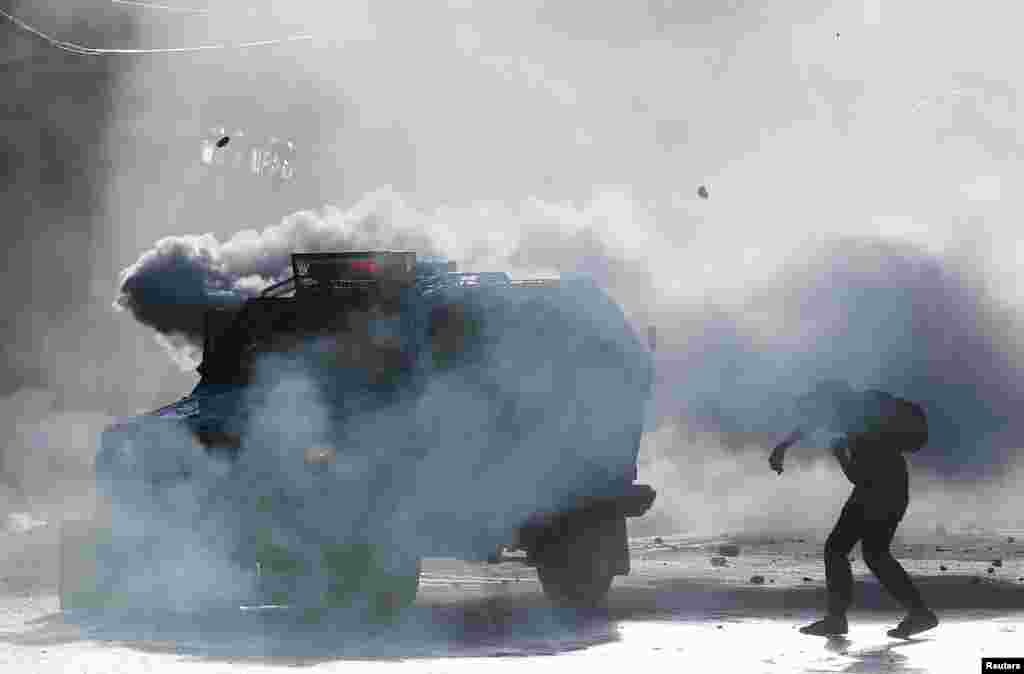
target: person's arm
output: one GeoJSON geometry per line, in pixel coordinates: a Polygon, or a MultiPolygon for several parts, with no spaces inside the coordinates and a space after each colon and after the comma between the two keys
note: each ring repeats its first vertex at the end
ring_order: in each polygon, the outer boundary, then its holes
{"type": "Polygon", "coordinates": [[[842,470],[850,482],[855,484],[857,483],[854,472],[851,452],[849,448],[849,442],[846,435],[832,442],[830,449],[840,465],[842,470]]]}
{"type": "Polygon", "coordinates": [[[797,428],[779,444],[774,448],[769,459],[770,467],[778,473],[783,472],[783,465],[786,451],[794,444],[800,441],[805,435],[805,431],[801,428],[797,428]]]}

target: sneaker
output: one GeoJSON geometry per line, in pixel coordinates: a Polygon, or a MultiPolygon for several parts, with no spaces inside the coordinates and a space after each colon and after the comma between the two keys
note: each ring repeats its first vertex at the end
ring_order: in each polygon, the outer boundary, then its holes
{"type": "Polygon", "coordinates": [[[846,634],[848,631],[848,625],[846,616],[830,616],[799,629],[802,634],[817,636],[833,636],[846,634]]]}
{"type": "Polygon", "coordinates": [[[935,613],[927,609],[921,609],[919,610],[911,611],[899,624],[896,628],[888,631],[888,636],[895,638],[901,638],[905,639],[909,637],[934,628],[938,625],[938,619],[935,613]]]}

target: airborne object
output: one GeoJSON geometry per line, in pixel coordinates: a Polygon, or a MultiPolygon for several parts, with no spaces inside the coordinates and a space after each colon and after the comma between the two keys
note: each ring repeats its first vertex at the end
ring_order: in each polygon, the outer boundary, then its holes
{"type": "Polygon", "coordinates": [[[702,199],[707,199],[709,196],[709,191],[705,185],[700,185],[697,191],[698,196],[702,199]]]}
{"type": "Polygon", "coordinates": [[[224,136],[218,140],[215,147],[221,148],[225,147],[230,141],[230,136],[224,136]]]}
{"type": "MultiPolygon", "coordinates": [[[[256,603],[349,605],[354,592],[368,598],[372,610],[387,612],[410,603],[416,595],[421,557],[443,555],[484,561],[502,546],[524,550],[550,600],[566,604],[594,604],[605,597],[614,576],[630,573],[625,519],[643,515],[655,500],[653,488],[635,483],[644,412],[652,387],[652,355],[613,302],[587,278],[514,280],[502,272],[458,273],[451,262],[400,251],[293,254],[291,278],[265,288],[259,297],[208,313],[200,382],[188,396],[167,407],[114,424],[103,433],[96,461],[98,486],[114,514],[98,528],[110,546],[65,544],[65,567],[81,566],[82,550],[96,550],[94,573],[62,572],[61,602],[66,607],[112,601],[121,589],[119,566],[118,550],[149,549],[130,518],[149,511],[160,490],[188,484],[224,462],[236,470],[265,455],[283,456],[280,472],[308,476],[323,488],[282,500],[273,493],[252,493],[224,519],[240,527],[231,557],[258,576],[256,603]],[[317,400],[326,401],[329,418],[318,431],[309,422],[284,434],[275,431],[277,405],[259,406],[253,400],[271,400],[274,383],[300,366],[313,373],[317,400]],[[497,465],[495,490],[472,490],[437,472],[418,473],[420,464],[439,459],[456,475],[480,475],[460,468],[497,465]],[[330,517],[315,521],[315,510],[294,503],[336,493],[345,506],[327,505],[330,517]],[[475,404],[425,409],[441,390],[462,391],[475,404]],[[410,520],[417,524],[401,533],[393,523],[410,520]],[[327,579],[301,571],[324,568],[327,579]],[[463,428],[480,434],[468,444],[463,428]],[[364,466],[355,482],[351,466],[364,466]],[[366,428],[378,428],[384,435],[367,435],[366,428]]],[[[306,399],[291,393],[281,404],[302,409],[306,399]]],[[[97,540],[93,525],[78,540],[97,540]]],[[[282,474],[279,487],[297,483],[282,474]]]]}

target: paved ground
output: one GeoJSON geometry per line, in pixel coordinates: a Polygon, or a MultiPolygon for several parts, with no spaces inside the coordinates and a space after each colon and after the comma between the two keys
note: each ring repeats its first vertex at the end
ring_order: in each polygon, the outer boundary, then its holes
{"type": "Polygon", "coordinates": [[[300,665],[318,671],[385,671],[448,672],[510,669],[621,668],[641,666],[646,671],[696,671],[711,664],[735,672],[977,672],[983,655],[1024,657],[1024,549],[1004,535],[923,541],[896,549],[944,620],[939,628],[911,641],[889,640],[884,633],[901,615],[857,560],[857,606],[847,639],[827,640],[801,636],[796,628],[817,616],[824,596],[819,540],[696,539],[683,536],[632,540],[634,574],[617,580],[605,610],[587,613],[554,610],[543,597],[533,571],[514,558],[493,566],[449,560],[427,560],[419,599],[400,624],[388,629],[351,628],[337,621],[305,626],[286,610],[262,610],[201,616],[62,616],[55,593],[54,528],[40,525],[29,531],[4,534],[0,542],[5,553],[0,584],[0,672],[159,672],[175,670],[205,672],[260,672],[300,665]],[[725,557],[724,567],[711,562],[725,541],[739,545],[739,555],[725,557]],[[750,582],[753,575],[764,576],[764,583],[750,582]]]}

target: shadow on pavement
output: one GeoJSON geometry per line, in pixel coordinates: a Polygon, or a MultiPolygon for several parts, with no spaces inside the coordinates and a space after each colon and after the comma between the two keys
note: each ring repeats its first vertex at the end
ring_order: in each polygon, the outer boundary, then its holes
{"type": "MultiPolygon", "coordinates": [[[[825,590],[823,581],[787,587],[733,585],[688,579],[649,579],[645,586],[614,588],[608,602],[609,615],[616,620],[654,618],[666,616],[700,618],[710,612],[738,613],[750,617],[784,617],[788,614],[824,610],[825,590]]],[[[991,613],[1024,611],[1024,584],[993,580],[976,581],[976,576],[945,574],[941,576],[914,576],[915,581],[930,606],[938,612],[971,610],[991,613]]],[[[903,612],[901,607],[877,582],[860,580],[855,583],[852,610],[896,614],[903,612]]]]}
{"type": "Polygon", "coordinates": [[[126,612],[51,614],[33,622],[30,630],[0,638],[9,643],[42,647],[85,641],[98,641],[139,650],[237,662],[249,659],[270,664],[311,665],[342,659],[400,660],[410,658],[552,655],[616,641],[619,637],[616,625],[604,610],[580,611],[555,609],[542,605],[509,605],[497,599],[449,606],[414,606],[391,625],[361,625],[352,615],[333,610],[314,623],[296,611],[277,609],[247,612],[229,610],[192,614],[126,612]]]}
{"type": "MultiPolygon", "coordinates": [[[[563,653],[618,641],[620,621],[685,620],[801,619],[824,608],[824,591],[820,583],[794,587],[739,586],[680,579],[651,579],[644,585],[633,582],[613,587],[606,609],[586,611],[552,608],[539,591],[505,596],[442,602],[423,597],[392,626],[364,626],[343,612],[331,612],[318,623],[306,623],[298,612],[279,610],[242,612],[235,609],[187,615],[129,613],[49,615],[31,622],[21,632],[0,636],[3,642],[41,647],[85,641],[98,641],[150,652],[169,653],[220,661],[246,661],[302,666],[343,659],[395,660],[437,657],[525,656],[563,653]]],[[[972,582],[972,576],[917,577],[922,590],[937,612],[956,611],[958,620],[968,613],[983,619],[1024,611],[1024,587],[999,581],[972,582]]],[[[825,647],[855,660],[846,672],[908,671],[900,650],[918,642],[913,640],[875,646],[862,652],[841,641],[830,641],[825,647]]],[[[896,620],[901,609],[875,582],[857,582],[852,620],[896,620]]]]}
{"type": "Polygon", "coordinates": [[[918,643],[926,643],[926,639],[911,639],[872,647],[862,650],[856,650],[850,640],[844,637],[830,637],[826,643],[825,650],[853,659],[852,663],[841,669],[830,669],[826,670],[808,669],[803,671],[810,672],[823,672],[853,674],[876,674],[880,672],[896,672],[908,674],[928,674],[927,670],[909,666],[909,659],[900,650],[918,643]]]}

